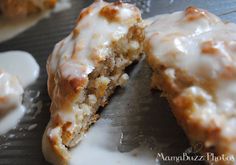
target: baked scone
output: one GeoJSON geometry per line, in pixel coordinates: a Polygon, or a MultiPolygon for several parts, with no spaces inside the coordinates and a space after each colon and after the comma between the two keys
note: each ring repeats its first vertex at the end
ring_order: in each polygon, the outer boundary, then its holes
{"type": "Polygon", "coordinates": [[[153,70],[152,87],[161,89],[171,105],[173,112],[179,123],[184,129],[192,144],[199,143],[203,145],[202,150],[203,154],[215,154],[215,156],[221,156],[222,160],[224,155],[224,160],[214,161],[213,157],[207,157],[215,164],[236,164],[236,146],[236,25],[232,23],[225,23],[216,16],[204,10],[193,7],[189,7],[184,11],[171,14],[162,15],[156,18],[154,22],[144,31],[146,36],[144,48],[147,55],[147,59],[153,70]]]}
{"type": "Polygon", "coordinates": [[[9,18],[24,17],[28,15],[38,13],[44,10],[52,9],[56,4],[57,0],[0,0],[0,10],[4,16],[5,16],[9,18]]]}
{"type": "Polygon", "coordinates": [[[56,45],[54,50],[47,63],[48,79],[48,90],[52,101],[50,110],[51,114],[51,119],[44,134],[43,143],[43,152],[46,159],[53,164],[67,164],[70,157],[69,149],[77,144],[81,139],[91,124],[95,122],[98,116],[96,113],[98,108],[106,105],[109,97],[117,86],[123,85],[128,78],[128,75],[124,73],[125,68],[133,62],[140,58],[142,51],[142,43],[144,38],[141,15],[139,9],[133,5],[120,2],[108,3],[101,1],[96,1],[90,6],[82,11],[77,21],[77,25],[70,35],[56,45]]]}

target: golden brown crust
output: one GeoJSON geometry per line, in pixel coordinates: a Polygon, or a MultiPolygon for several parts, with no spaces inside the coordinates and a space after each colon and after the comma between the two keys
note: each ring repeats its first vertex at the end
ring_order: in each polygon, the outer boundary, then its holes
{"type": "Polygon", "coordinates": [[[205,16],[206,16],[205,12],[195,7],[192,6],[188,7],[185,11],[185,15],[187,20],[189,21],[193,21],[197,19],[199,19],[205,16]]]}
{"type": "Polygon", "coordinates": [[[203,54],[211,55],[215,56],[216,55],[219,53],[219,49],[217,48],[215,43],[212,42],[214,41],[207,41],[203,43],[202,46],[202,50],[201,50],[203,54]]]}
{"type": "Polygon", "coordinates": [[[79,17],[78,18],[76,23],[78,23],[84,18],[90,14],[93,10],[93,7],[91,6],[88,7],[82,10],[82,12],[81,12],[79,17]]]}
{"type": "MultiPolygon", "coordinates": [[[[107,19],[107,21],[111,23],[114,22],[121,22],[122,16],[120,16],[120,10],[125,7],[127,7],[136,12],[137,14],[138,15],[134,16],[135,19],[139,19],[135,21],[139,21],[141,20],[139,16],[139,12],[137,8],[134,6],[128,5],[120,1],[118,2],[113,3],[113,5],[104,6],[101,10],[100,9],[99,15],[107,19]]],[[[129,20],[132,21],[134,21],[134,19],[129,20]]]]}
{"type": "Polygon", "coordinates": [[[104,6],[106,7],[103,7],[99,13],[100,15],[104,17],[110,22],[119,22],[119,18],[118,16],[119,12],[119,8],[117,8],[109,6],[104,6]]]}

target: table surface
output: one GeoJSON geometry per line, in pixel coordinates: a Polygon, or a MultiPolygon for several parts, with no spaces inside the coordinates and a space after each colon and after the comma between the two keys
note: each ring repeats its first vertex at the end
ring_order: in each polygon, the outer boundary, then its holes
{"type": "MultiPolygon", "coordinates": [[[[41,69],[40,76],[36,83],[27,89],[27,93],[33,96],[36,107],[31,105],[27,105],[31,111],[26,114],[16,129],[11,131],[4,136],[0,136],[0,164],[9,165],[17,164],[28,165],[40,165],[47,164],[43,157],[41,150],[41,139],[46,125],[49,119],[49,115],[50,98],[48,97],[46,84],[47,76],[45,67],[48,56],[51,52],[55,44],[69,34],[73,27],[76,19],[82,8],[87,6],[92,3],[92,0],[72,0],[72,8],[63,12],[52,14],[50,18],[42,20],[35,26],[11,40],[0,44],[0,52],[11,50],[22,50],[32,53],[40,65],[41,69]],[[35,110],[42,102],[43,107],[40,113],[35,110]],[[29,130],[31,125],[35,124],[36,128],[29,130]]],[[[151,91],[149,86],[150,82],[151,71],[144,59],[142,61],[128,68],[128,72],[130,76],[130,80],[125,89],[117,89],[108,106],[102,110],[101,117],[111,119],[114,126],[119,126],[123,131],[124,135],[123,139],[126,143],[118,148],[123,152],[130,151],[143,141],[147,143],[156,150],[160,150],[167,154],[182,154],[189,146],[188,142],[182,130],[177,124],[164,97],[160,97],[160,91],[151,91]]],[[[236,22],[236,0],[157,0],[127,0],[127,1],[136,3],[139,7],[143,9],[143,17],[145,18],[159,14],[168,13],[184,9],[188,6],[195,6],[209,10],[223,19],[229,21],[236,22]]],[[[165,165],[165,162],[160,163],[165,165]]]]}

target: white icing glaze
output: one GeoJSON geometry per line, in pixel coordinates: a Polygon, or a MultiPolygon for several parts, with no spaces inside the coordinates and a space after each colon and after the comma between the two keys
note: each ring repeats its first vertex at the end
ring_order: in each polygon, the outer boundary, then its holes
{"type": "Polygon", "coordinates": [[[90,130],[87,134],[85,138],[81,142],[79,147],[74,148],[70,151],[71,153],[71,159],[68,165],[87,164],[98,164],[99,159],[99,164],[108,165],[112,164],[113,165],[117,164],[128,165],[142,165],[146,164],[151,165],[155,165],[155,159],[156,153],[152,152],[149,148],[145,146],[141,146],[129,152],[125,152],[123,153],[118,150],[118,148],[120,141],[120,135],[122,134],[121,130],[117,127],[112,126],[111,120],[100,119],[90,130]]]}
{"type": "Polygon", "coordinates": [[[12,110],[5,116],[0,119],[0,135],[7,133],[8,131],[16,127],[16,126],[20,120],[23,116],[25,112],[25,107],[21,105],[18,105],[18,107],[12,110]]]}
{"type": "MultiPolygon", "coordinates": [[[[149,22],[151,25],[146,29],[147,43],[150,47],[150,53],[159,63],[163,64],[169,68],[178,68],[200,82],[204,82],[213,81],[213,84],[215,93],[210,93],[208,87],[193,86],[182,92],[182,95],[199,96],[205,100],[206,102],[202,105],[195,103],[194,106],[196,110],[192,115],[200,119],[202,125],[207,127],[210,122],[214,121],[216,125],[225,129],[222,133],[226,137],[233,132],[235,133],[236,95],[236,25],[232,23],[225,23],[212,14],[206,11],[198,9],[193,9],[189,14],[187,11],[183,12],[176,12],[172,14],[168,14],[157,16],[154,21],[149,22]]],[[[168,76],[173,79],[173,76],[168,76]]]]}
{"type": "Polygon", "coordinates": [[[3,71],[0,71],[0,109],[1,111],[12,108],[16,107],[21,104],[22,99],[22,95],[24,91],[22,86],[21,85],[19,81],[16,77],[9,74],[3,71]]]}
{"type": "Polygon", "coordinates": [[[1,67],[0,76],[0,111],[1,109],[0,116],[0,135],[5,133],[11,129],[14,128],[23,116],[25,112],[25,108],[22,104],[22,95],[24,91],[23,88],[33,83],[37,78],[39,74],[39,66],[34,59],[29,53],[21,51],[10,51],[8,52],[0,53],[0,69],[1,67]]]}
{"type": "MultiPolygon", "coordinates": [[[[75,37],[73,33],[72,33],[66,38],[55,46],[50,62],[50,67],[52,72],[56,72],[58,67],[63,77],[87,77],[88,74],[92,72],[96,64],[96,60],[92,58],[98,59],[102,61],[109,55],[109,44],[113,41],[117,41],[127,33],[129,27],[132,22],[123,24],[119,21],[110,22],[104,17],[98,14],[105,5],[109,4],[102,1],[95,2],[90,8],[92,8],[91,12],[80,20],[75,29],[80,34],[75,37]],[[76,48],[77,50],[73,50],[76,48]],[[95,55],[95,57],[91,56],[95,55]]],[[[118,14],[123,23],[127,20],[131,19],[136,14],[130,6],[125,6],[123,5],[121,10],[118,10],[118,14]]]]}
{"type": "MultiPolygon", "coordinates": [[[[149,17],[143,20],[143,24],[146,26],[150,26],[155,20],[161,16],[162,15],[154,15],[156,16],[149,17]]],[[[164,14],[163,13],[163,15],[164,15],[164,14]]]]}
{"type": "Polygon", "coordinates": [[[35,60],[29,53],[22,51],[7,51],[9,52],[4,52],[0,53],[0,67],[9,73],[16,76],[24,87],[28,86],[36,80],[39,74],[39,66],[35,60]]]}

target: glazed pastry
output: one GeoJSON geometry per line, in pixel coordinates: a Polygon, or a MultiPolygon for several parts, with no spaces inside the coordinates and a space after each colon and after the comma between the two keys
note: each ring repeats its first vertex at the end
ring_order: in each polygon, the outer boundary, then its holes
{"type": "Polygon", "coordinates": [[[43,152],[46,159],[53,164],[67,164],[70,157],[70,148],[76,146],[88,129],[90,125],[98,119],[97,111],[99,107],[103,107],[108,103],[108,99],[116,87],[124,85],[128,78],[128,76],[124,71],[126,67],[135,61],[139,60],[142,52],[142,43],[144,39],[143,28],[140,23],[142,19],[139,9],[133,5],[120,2],[108,3],[101,1],[96,1],[90,6],[82,11],[77,21],[76,27],[73,30],[70,35],[61,41],[56,45],[52,54],[49,58],[47,63],[48,79],[48,90],[52,101],[50,110],[51,114],[51,119],[44,134],[43,143],[43,152]]]}
{"type": "Polygon", "coordinates": [[[0,10],[4,16],[8,17],[9,18],[24,17],[33,14],[41,12],[41,11],[51,9],[55,7],[57,0],[1,0],[0,3],[0,10]]]}
{"type": "Polygon", "coordinates": [[[179,123],[183,128],[193,145],[196,143],[202,144],[202,153],[207,154],[207,152],[213,153],[217,156],[226,156],[231,160],[212,162],[215,164],[235,164],[234,158],[236,155],[236,65],[236,25],[232,23],[225,23],[216,16],[204,10],[193,7],[189,7],[185,11],[176,13],[163,15],[156,17],[152,24],[145,30],[146,37],[144,49],[148,57],[148,61],[153,70],[152,87],[162,90],[164,94],[167,98],[172,108],[172,110],[179,123]]]}

